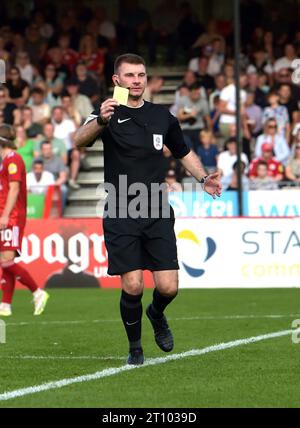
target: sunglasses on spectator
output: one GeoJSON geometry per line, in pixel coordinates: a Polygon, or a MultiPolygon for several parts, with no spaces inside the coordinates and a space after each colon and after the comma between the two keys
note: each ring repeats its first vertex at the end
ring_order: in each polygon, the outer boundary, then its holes
{"type": "Polygon", "coordinates": [[[300,149],[300,146],[297,146],[294,148],[299,149],[300,149]]]}
{"type": "Polygon", "coordinates": [[[271,129],[276,129],[277,127],[277,125],[269,125],[268,128],[271,129]]]}
{"type": "Polygon", "coordinates": [[[289,77],[290,75],[286,73],[287,74],[280,74],[279,76],[280,78],[289,77]]]}

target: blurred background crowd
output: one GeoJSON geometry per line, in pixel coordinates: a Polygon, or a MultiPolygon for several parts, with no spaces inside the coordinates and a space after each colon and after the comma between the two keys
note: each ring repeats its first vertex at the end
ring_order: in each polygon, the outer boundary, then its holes
{"type": "MultiPolygon", "coordinates": [[[[0,86],[0,123],[9,123],[15,127],[17,149],[24,159],[28,174],[28,191],[42,192],[48,184],[58,184],[61,188],[65,206],[69,192],[78,190],[81,186],[77,181],[79,171],[87,171],[91,169],[84,150],[80,151],[73,146],[73,134],[86,118],[111,92],[111,80],[114,59],[119,53],[130,52],[142,54],[151,68],[151,75],[144,99],[153,100],[164,88],[164,77],[159,72],[162,67],[185,69],[182,82],[174,91],[169,111],[179,119],[187,143],[198,155],[207,172],[221,171],[224,190],[237,190],[237,149],[232,20],[209,20],[201,23],[194,2],[169,0],[159,1],[151,13],[136,0],[119,1],[118,19],[111,19],[104,5],[89,5],[75,1],[73,7],[57,7],[56,2],[34,1],[29,9],[21,1],[8,11],[4,1],[0,7],[0,58],[6,62],[6,83],[0,86]]],[[[240,57],[241,115],[243,190],[275,189],[300,185],[300,65],[295,60],[300,57],[299,7],[297,2],[289,2],[284,13],[289,19],[283,17],[276,1],[269,7],[257,1],[246,0],[241,2],[241,23],[242,51],[240,57]]],[[[166,177],[170,190],[182,191],[194,181],[165,148],[166,177]]]]}

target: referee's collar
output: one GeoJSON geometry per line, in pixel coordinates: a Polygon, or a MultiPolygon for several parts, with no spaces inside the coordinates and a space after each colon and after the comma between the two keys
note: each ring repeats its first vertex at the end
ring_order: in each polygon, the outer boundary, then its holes
{"type": "Polygon", "coordinates": [[[124,107],[127,107],[133,109],[138,109],[144,106],[145,102],[146,101],[142,100],[142,104],[138,106],[135,107],[127,105],[124,107]]]}

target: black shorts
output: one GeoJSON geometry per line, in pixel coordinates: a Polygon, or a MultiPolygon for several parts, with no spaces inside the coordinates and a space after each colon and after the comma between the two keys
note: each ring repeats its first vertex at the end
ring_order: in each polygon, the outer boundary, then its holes
{"type": "Polygon", "coordinates": [[[174,230],[174,217],[171,218],[159,218],[155,219],[147,218],[137,218],[139,219],[128,218],[120,219],[104,218],[103,223],[104,235],[106,247],[108,254],[108,275],[118,275],[138,269],[154,271],[179,269],[177,257],[176,237],[174,230]]]}

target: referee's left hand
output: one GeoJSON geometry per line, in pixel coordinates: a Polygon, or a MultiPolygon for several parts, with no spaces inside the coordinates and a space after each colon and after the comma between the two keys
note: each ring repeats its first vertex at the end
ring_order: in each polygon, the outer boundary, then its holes
{"type": "Polygon", "coordinates": [[[220,197],[222,190],[222,188],[220,174],[216,171],[215,173],[208,175],[205,182],[203,187],[206,192],[211,195],[215,200],[216,196],[220,197]]]}
{"type": "Polygon", "coordinates": [[[111,98],[106,100],[101,104],[100,109],[100,115],[102,119],[104,122],[108,122],[113,114],[114,114],[115,108],[119,106],[120,104],[115,100],[111,98]]]}

